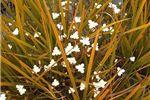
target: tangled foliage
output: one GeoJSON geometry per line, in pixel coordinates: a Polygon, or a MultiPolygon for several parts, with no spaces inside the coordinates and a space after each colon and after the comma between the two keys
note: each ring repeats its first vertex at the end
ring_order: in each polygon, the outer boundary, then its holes
{"type": "Polygon", "coordinates": [[[69,100],[86,100],[84,99],[93,100],[101,100],[105,99],[118,100],[127,100],[131,99],[136,100],[141,99],[146,100],[150,97],[149,93],[150,73],[150,23],[149,19],[150,13],[150,0],[119,0],[121,2],[116,2],[117,0],[68,0],[64,1],[60,0],[10,0],[12,1],[2,0],[1,30],[1,86],[1,90],[0,99],[3,100],[9,99],[24,100],[52,100],[56,99],[69,100]]]}

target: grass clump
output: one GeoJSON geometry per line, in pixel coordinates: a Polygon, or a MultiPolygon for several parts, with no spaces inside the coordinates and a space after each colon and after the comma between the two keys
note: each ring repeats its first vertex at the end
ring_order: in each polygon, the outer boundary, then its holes
{"type": "Polygon", "coordinates": [[[117,2],[110,0],[78,0],[80,1],[68,0],[64,1],[60,0],[12,0],[10,2],[2,0],[2,4],[1,27],[1,84],[1,93],[0,98],[7,99],[43,100],[51,99],[74,100],[94,99],[95,100],[110,99],[112,100],[117,99],[121,100],[123,99],[127,100],[131,99],[135,100],[139,99],[148,100],[149,96],[150,70],[150,20],[150,12],[149,14],[150,2],[147,0],[122,0],[122,2],[117,2]]]}

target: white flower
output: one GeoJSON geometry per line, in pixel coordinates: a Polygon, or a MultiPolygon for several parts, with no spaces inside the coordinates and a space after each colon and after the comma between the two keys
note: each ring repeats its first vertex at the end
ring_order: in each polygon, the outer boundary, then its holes
{"type": "Polygon", "coordinates": [[[19,91],[20,95],[23,95],[26,91],[26,90],[23,85],[16,85],[17,90],[19,91]]]}
{"type": "Polygon", "coordinates": [[[98,9],[103,5],[95,3],[95,7],[98,9]]]}
{"type": "Polygon", "coordinates": [[[90,29],[94,28],[94,27],[98,26],[98,23],[91,20],[88,20],[88,24],[90,29]]]}
{"type": "Polygon", "coordinates": [[[115,4],[109,3],[108,7],[111,8],[116,8],[117,6],[115,4]]]}
{"type": "Polygon", "coordinates": [[[68,36],[65,34],[61,35],[60,34],[59,39],[62,41],[64,41],[62,40],[68,36]]]}
{"type": "Polygon", "coordinates": [[[117,14],[121,11],[120,10],[119,8],[114,8],[114,13],[117,14]]]}
{"type": "Polygon", "coordinates": [[[40,32],[36,32],[34,35],[35,38],[40,36],[38,35],[42,35],[41,34],[40,32]]]}
{"type": "Polygon", "coordinates": [[[77,30],[75,33],[70,36],[70,38],[75,39],[79,39],[79,38],[77,30]]]}
{"type": "Polygon", "coordinates": [[[93,47],[88,47],[87,50],[87,52],[91,52],[90,51],[92,48],[93,47]]]}
{"type": "Polygon", "coordinates": [[[100,81],[101,77],[100,79],[99,75],[96,75],[97,82],[98,81],[100,81]]]}
{"type": "Polygon", "coordinates": [[[57,66],[57,63],[53,60],[55,59],[51,59],[51,60],[48,66],[46,65],[44,65],[44,69],[45,71],[50,68],[53,67],[57,66]]]}
{"type": "Polygon", "coordinates": [[[73,29],[77,29],[76,28],[73,24],[73,29]]]}
{"type": "Polygon", "coordinates": [[[102,28],[105,28],[101,31],[105,32],[109,31],[109,28],[107,28],[105,22],[102,26],[102,28]]]}
{"type": "Polygon", "coordinates": [[[29,36],[29,33],[27,32],[24,34],[27,36],[29,36]]]}
{"type": "Polygon", "coordinates": [[[130,59],[129,57],[130,61],[135,62],[135,57],[130,57],[130,59]]]}
{"type": "Polygon", "coordinates": [[[61,36],[64,38],[68,37],[67,36],[65,33],[61,36]]]}
{"type": "Polygon", "coordinates": [[[10,44],[8,44],[9,49],[12,49],[12,45],[10,44]]]}
{"type": "Polygon", "coordinates": [[[64,5],[68,2],[66,1],[62,1],[61,4],[62,6],[66,6],[64,5]]]}
{"type": "Polygon", "coordinates": [[[65,6],[61,7],[64,9],[62,10],[66,10],[66,7],[65,6]]]}
{"type": "Polygon", "coordinates": [[[126,70],[119,68],[121,67],[117,67],[118,75],[119,76],[121,76],[125,71],[126,70]]]}
{"type": "Polygon", "coordinates": [[[100,16],[96,14],[96,18],[98,18],[100,16]]]}
{"type": "Polygon", "coordinates": [[[22,88],[24,89],[19,90],[21,96],[22,95],[26,92],[26,89],[22,88]]]}
{"type": "Polygon", "coordinates": [[[120,11],[119,7],[118,9],[117,6],[115,4],[109,3],[109,6],[108,7],[112,8],[114,11],[114,13],[118,14],[120,11]]]}
{"type": "Polygon", "coordinates": [[[90,54],[87,54],[87,57],[90,57],[90,54]]]}
{"type": "Polygon", "coordinates": [[[25,86],[21,85],[16,85],[17,90],[19,90],[23,88],[25,86]]]}
{"type": "Polygon", "coordinates": [[[0,100],[6,100],[6,94],[2,93],[0,95],[0,100]]]}
{"type": "Polygon", "coordinates": [[[96,8],[99,9],[102,5],[100,3],[99,6],[98,4],[96,8]]]}
{"type": "Polygon", "coordinates": [[[45,71],[50,68],[50,66],[44,65],[44,69],[45,71]]]}
{"type": "Polygon", "coordinates": [[[52,53],[53,56],[56,56],[61,54],[60,49],[59,51],[58,47],[54,47],[54,49],[52,53]]]}
{"type": "Polygon", "coordinates": [[[62,38],[66,38],[68,36],[64,33],[65,34],[61,35],[62,38]]]}
{"type": "Polygon", "coordinates": [[[73,49],[74,52],[80,52],[80,47],[79,49],[78,45],[75,45],[75,47],[73,49]]]}
{"type": "Polygon", "coordinates": [[[68,91],[69,93],[70,94],[75,92],[75,90],[74,89],[70,87],[68,91]]]}
{"type": "MultiPolygon", "coordinates": [[[[67,1],[62,1],[61,4],[63,6],[65,6],[67,3],[67,1]]],[[[69,5],[70,4],[73,2],[69,1],[69,5]]],[[[65,9],[65,7],[62,8],[65,9]]]]}
{"type": "Polygon", "coordinates": [[[115,59],[114,63],[115,61],[115,63],[118,62],[118,59],[115,59]]]}
{"type": "Polygon", "coordinates": [[[33,68],[33,72],[31,73],[36,73],[40,72],[40,68],[36,65],[34,65],[33,68]]]}
{"type": "Polygon", "coordinates": [[[63,25],[59,24],[57,24],[57,28],[60,30],[63,30],[63,25]]]}
{"type": "Polygon", "coordinates": [[[60,84],[58,80],[56,79],[54,79],[53,83],[52,81],[52,86],[56,86],[55,87],[59,85],[60,84]]]}
{"type": "Polygon", "coordinates": [[[66,67],[66,65],[64,61],[60,63],[62,64],[61,65],[64,67],[66,67]]]}
{"type": "Polygon", "coordinates": [[[65,51],[66,55],[68,55],[72,53],[73,51],[73,47],[71,43],[68,43],[67,48],[66,46],[65,51]]]}
{"type": "Polygon", "coordinates": [[[60,14],[58,13],[52,13],[52,15],[53,19],[57,19],[58,18],[60,14]]]}
{"type": "Polygon", "coordinates": [[[8,23],[9,26],[12,26],[12,23],[8,23]]]}
{"type": "Polygon", "coordinates": [[[19,33],[19,31],[17,27],[12,33],[14,34],[12,35],[18,35],[19,33]]]}
{"type": "Polygon", "coordinates": [[[51,59],[50,64],[48,66],[54,67],[57,66],[56,60],[55,62],[54,59],[51,59]]]}
{"type": "Polygon", "coordinates": [[[38,64],[41,65],[41,61],[39,59],[38,64]]]}
{"type": "Polygon", "coordinates": [[[70,57],[72,58],[67,58],[70,64],[76,64],[77,61],[76,60],[74,57],[70,57]]]}
{"type": "Polygon", "coordinates": [[[117,4],[121,5],[123,3],[121,1],[117,4]]]}
{"type": "Polygon", "coordinates": [[[79,41],[84,45],[88,45],[86,46],[90,45],[90,42],[88,37],[82,37],[82,40],[79,41]]]}
{"type": "Polygon", "coordinates": [[[97,75],[98,74],[95,70],[94,73],[94,75],[97,75]]]}
{"type": "Polygon", "coordinates": [[[81,22],[81,17],[75,17],[75,22],[77,23],[81,22]]]}
{"type": "MultiPolygon", "coordinates": [[[[96,45],[96,49],[94,50],[98,51],[99,50],[98,46],[98,42],[96,45]]],[[[93,42],[92,47],[94,47],[94,43],[93,42]]]]}
{"type": "Polygon", "coordinates": [[[107,83],[107,82],[102,79],[98,82],[93,82],[93,84],[96,89],[103,88],[104,88],[107,83]]]}
{"type": "Polygon", "coordinates": [[[76,65],[75,67],[78,71],[79,72],[84,73],[84,68],[85,70],[84,65],[83,63],[79,65],[76,65]]]}
{"type": "Polygon", "coordinates": [[[65,12],[63,13],[64,17],[66,16],[65,12]]]}
{"type": "Polygon", "coordinates": [[[94,97],[99,96],[97,95],[101,92],[99,90],[95,90],[94,93],[94,97]]]}
{"type": "Polygon", "coordinates": [[[109,27],[110,33],[111,35],[114,31],[113,27],[109,27]]]}
{"type": "Polygon", "coordinates": [[[85,89],[85,84],[83,83],[80,84],[80,89],[81,91],[85,89]]]}

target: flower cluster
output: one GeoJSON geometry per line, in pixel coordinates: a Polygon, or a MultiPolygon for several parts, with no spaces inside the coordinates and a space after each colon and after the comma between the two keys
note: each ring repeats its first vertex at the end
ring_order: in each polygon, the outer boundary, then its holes
{"type": "Polygon", "coordinates": [[[109,27],[109,28],[105,26],[108,26],[104,23],[102,26],[103,30],[101,31],[106,32],[108,32],[109,31],[111,35],[114,31],[113,27],[109,27]]]}
{"type": "Polygon", "coordinates": [[[103,5],[96,3],[95,2],[95,7],[98,9],[103,5]]]}
{"type": "MultiPolygon", "coordinates": [[[[32,74],[36,76],[44,71],[45,71],[44,76],[42,77],[46,77],[46,81],[48,80],[54,90],[63,91],[62,87],[66,89],[67,88],[68,89],[67,93],[70,95],[76,92],[74,88],[72,86],[70,80],[66,81],[68,77],[68,69],[66,68],[70,67],[72,75],[77,75],[75,77],[78,83],[77,84],[77,90],[80,90],[80,92],[83,92],[86,87],[85,79],[83,82],[83,80],[78,82],[78,78],[80,78],[84,79],[85,77],[86,72],[88,68],[87,67],[90,61],[90,55],[91,51],[94,46],[94,41],[95,39],[94,35],[94,31],[97,32],[96,30],[100,25],[102,29],[100,32],[103,34],[104,33],[109,33],[110,38],[114,36],[112,34],[116,31],[113,26],[111,26],[107,27],[109,22],[110,21],[99,21],[99,14],[96,14],[96,18],[90,18],[84,19],[81,14],[80,16],[77,12],[77,16],[72,17],[72,21],[68,20],[69,21],[64,24],[62,20],[62,22],[58,21],[60,20],[62,16],[61,14],[66,18],[70,13],[67,16],[67,13],[61,13],[56,11],[51,13],[52,18],[56,24],[56,28],[58,29],[59,39],[61,42],[65,53],[65,57],[62,50],[58,44],[58,43],[52,45],[52,50],[48,50],[48,56],[46,55],[48,57],[43,56],[41,58],[43,57],[43,63],[38,65],[33,65],[32,68],[32,74]],[[66,77],[67,77],[66,79],[61,77],[57,77],[56,73],[60,73],[66,77]],[[64,29],[68,29],[71,25],[73,25],[72,26],[69,31],[64,32],[64,29]],[[80,27],[80,24],[84,24],[85,22],[85,27],[80,27]],[[66,28],[66,23],[70,23],[69,24],[66,28]],[[64,59],[66,56],[67,60],[67,61],[64,59]],[[69,66],[65,63],[68,62],[69,66]]],[[[94,97],[98,96],[101,90],[101,89],[106,88],[109,79],[106,77],[102,78],[100,73],[104,70],[103,69],[98,72],[94,71],[94,76],[90,77],[89,82],[92,88],[93,93],[94,93],[93,97],[94,97]]],[[[103,53],[100,50],[104,43],[103,44],[103,39],[99,38],[98,42],[96,44],[95,42],[96,47],[94,52],[96,56],[94,56],[92,70],[95,69],[96,65],[100,62],[101,58],[102,57],[98,58],[99,57],[99,53],[103,53]]],[[[127,71],[121,67],[115,66],[115,69],[114,67],[116,73],[116,77],[121,77],[127,71]]],[[[108,9],[112,8],[115,14],[119,14],[121,10],[115,4],[111,3],[110,2],[108,6],[109,8],[108,9]]],[[[16,85],[17,90],[19,91],[20,95],[26,94],[26,90],[23,85],[16,85]]],[[[34,31],[32,35],[37,40],[42,37],[44,34],[38,31],[34,31]]],[[[100,10],[102,6],[103,5],[99,3],[95,3],[94,6],[94,10],[100,10]]],[[[21,28],[15,28],[12,33],[13,35],[18,36],[20,32],[19,29],[21,28]]],[[[63,8],[64,12],[65,10],[67,11],[66,7],[67,1],[62,1],[61,4],[63,8]]],[[[6,100],[6,96],[5,94],[1,94],[0,96],[0,100],[6,100]]],[[[135,58],[136,57],[132,56],[131,57],[127,59],[132,62],[135,62],[135,58]]],[[[7,46],[10,50],[14,48],[14,47],[10,42],[7,46]]],[[[119,59],[115,59],[113,63],[117,64],[119,59]]],[[[30,36],[32,34],[27,32],[25,34],[26,36],[30,36]]],[[[51,40],[54,40],[54,44],[56,39],[52,36],[51,40]]],[[[71,9],[70,5],[73,2],[69,1],[69,8],[71,9]]],[[[13,24],[9,23],[7,24],[10,26],[13,24]]],[[[43,45],[42,42],[38,41],[38,42],[43,45]]],[[[103,38],[103,35],[99,36],[103,38]]],[[[34,48],[37,45],[33,45],[34,48]]],[[[77,5],[77,3],[74,4],[77,5]]],[[[103,59],[106,60],[108,59],[103,59]]]]}
{"type": "Polygon", "coordinates": [[[107,82],[102,79],[101,80],[97,82],[93,82],[93,84],[95,88],[94,93],[94,97],[95,97],[100,93],[99,89],[102,88],[104,88],[107,83],[107,82]]]}
{"type": "MultiPolygon", "coordinates": [[[[91,38],[85,35],[77,33],[79,32],[75,26],[75,25],[72,26],[72,29],[69,35],[64,33],[63,34],[64,27],[62,24],[62,22],[58,22],[56,26],[60,31],[59,39],[65,43],[64,48],[64,50],[66,54],[67,59],[70,65],[73,69],[73,73],[79,72],[82,76],[85,73],[86,67],[84,63],[80,62],[78,62],[78,58],[75,57],[81,52],[81,48],[82,48],[86,49],[87,53],[87,56],[90,57],[90,52],[94,46],[94,42],[92,45],[91,43],[93,42],[91,38]],[[83,45],[78,45],[81,44],[83,45]],[[79,36],[80,35],[82,36],[79,36]],[[64,41],[65,40],[67,41],[64,41]]],[[[60,57],[62,53],[59,49],[59,47],[58,46],[54,46],[54,49],[53,49],[51,54],[52,56],[50,63],[48,65],[44,65],[44,69],[46,72],[46,70],[51,68],[55,66],[56,70],[60,64],[65,70],[66,67],[66,65],[65,61],[61,61],[61,62],[59,65],[59,60],[58,62],[54,61],[57,60],[56,58],[60,57]]],[[[97,72],[94,72],[95,77],[96,81],[92,77],[94,89],[94,95],[92,96],[96,97],[100,92],[100,89],[105,88],[107,81],[105,81],[102,79],[101,79],[99,74],[101,71],[97,72]]],[[[93,19],[89,20],[87,25],[90,30],[95,31],[99,24],[98,21],[94,21],[93,19]]],[[[108,24],[104,23],[102,25],[102,32],[108,32],[112,35],[114,31],[113,27],[106,27],[107,25],[108,24]]],[[[54,76],[53,79],[51,86],[52,84],[53,88],[57,87],[58,88],[61,83],[62,82],[58,79],[54,79],[54,76]]],[[[113,12],[117,14],[121,11],[120,10],[115,4],[109,3],[108,7],[112,8],[115,11],[113,12]]],[[[74,24],[78,25],[81,23],[81,18],[79,15],[74,17],[73,22],[74,24]]],[[[52,12],[52,17],[55,21],[60,16],[61,18],[61,13],[52,12]]],[[[125,69],[121,69],[120,67],[117,67],[117,72],[118,76],[121,76],[124,72],[125,74],[125,69]]],[[[41,69],[35,65],[33,67],[33,72],[37,73],[40,72],[41,69]]],[[[80,91],[83,91],[85,88],[85,83],[83,82],[81,82],[79,86],[80,87],[80,91]]],[[[69,85],[68,93],[70,94],[75,92],[75,89],[70,86],[69,85]]],[[[101,8],[102,5],[97,3],[95,3],[94,7],[97,9],[101,8]]],[[[65,9],[65,5],[68,3],[66,1],[62,1],[61,6],[62,4],[63,9],[65,9]]],[[[99,51],[99,44],[97,41],[95,50],[98,51],[99,51]]],[[[130,57],[130,61],[134,61],[134,57],[130,57]]],[[[37,35],[34,37],[38,37],[40,35],[38,32],[37,35]]],[[[69,2],[70,5],[73,2],[69,2]]],[[[115,62],[116,63],[117,63],[116,59],[115,62]]],[[[64,73],[67,74],[67,73],[68,72],[64,73]]],[[[65,17],[65,12],[64,15],[65,17]]],[[[97,16],[99,15],[95,15],[97,16]]],[[[95,17],[97,18],[99,17],[95,17]]]]}
{"type": "Polygon", "coordinates": [[[120,11],[120,10],[117,6],[117,5],[111,3],[110,2],[108,7],[112,8],[114,11],[114,13],[118,14],[120,11]]]}

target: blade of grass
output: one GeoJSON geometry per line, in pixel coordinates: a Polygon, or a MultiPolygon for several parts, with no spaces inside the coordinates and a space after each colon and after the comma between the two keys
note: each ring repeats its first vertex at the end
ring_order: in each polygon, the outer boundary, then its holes
{"type": "Polygon", "coordinates": [[[15,83],[4,82],[0,82],[0,87],[7,86],[11,87],[9,86],[15,86],[17,84],[15,83]]]}
{"type": "MultiPolygon", "coordinates": [[[[141,13],[143,10],[143,8],[146,2],[146,0],[142,0],[140,3],[139,9],[136,11],[136,16],[134,18],[132,26],[135,27],[136,27],[137,22],[139,21],[139,16],[140,18],[141,13]]],[[[134,6],[135,8],[135,5],[134,6]]]]}
{"type": "Polygon", "coordinates": [[[98,100],[103,100],[110,91],[110,89],[106,89],[102,95],[98,97],[98,100]]]}
{"type": "Polygon", "coordinates": [[[138,30],[149,27],[150,25],[150,21],[149,23],[136,27],[129,30],[123,33],[122,35],[125,35],[138,30]]]}

